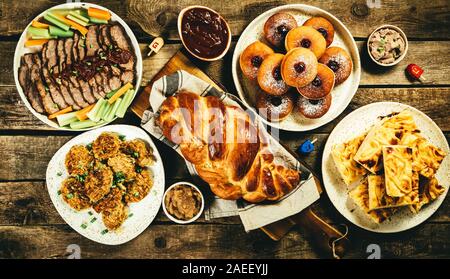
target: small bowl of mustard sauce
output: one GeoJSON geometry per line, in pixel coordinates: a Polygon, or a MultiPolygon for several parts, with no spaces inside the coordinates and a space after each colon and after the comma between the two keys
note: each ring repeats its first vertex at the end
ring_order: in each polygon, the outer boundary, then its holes
{"type": "Polygon", "coordinates": [[[195,5],[187,7],[180,12],[178,18],[178,31],[182,42],[186,49],[195,57],[204,61],[213,61],[221,59],[226,54],[230,47],[231,43],[231,33],[229,25],[221,15],[208,7],[195,5]]]}
{"type": "Polygon", "coordinates": [[[200,190],[196,186],[191,183],[187,182],[177,182],[169,187],[165,192],[163,198],[163,210],[168,218],[176,223],[181,224],[187,224],[193,222],[198,219],[201,215],[204,209],[204,198],[200,190]]]}

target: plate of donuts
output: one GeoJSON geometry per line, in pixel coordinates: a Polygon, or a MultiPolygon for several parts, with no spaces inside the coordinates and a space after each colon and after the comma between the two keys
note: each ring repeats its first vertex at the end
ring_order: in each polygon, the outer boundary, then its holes
{"type": "Polygon", "coordinates": [[[274,8],[265,12],[253,20],[243,32],[238,41],[232,58],[232,73],[237,92],[246,107],[256,112],[265,124],[279,129],[293,131],[308,131],[319,127],[331,121],[344,111],[356,92],[359,85],[361,70],[359,54],[356,44],[350,32],[340,20],[324,10],[304,4],[292,4],[274,8]]]}

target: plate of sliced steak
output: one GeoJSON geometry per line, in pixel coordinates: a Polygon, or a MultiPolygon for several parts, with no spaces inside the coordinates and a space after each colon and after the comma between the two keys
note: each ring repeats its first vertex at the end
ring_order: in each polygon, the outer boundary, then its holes
{"type": "Polygon", "coordinates": [[[142,77],[142,58],[137,40],[133,33],[126,23],[112,11],[98,5],[83,3],[68,3],[53,7],[37,16],[34,20],[46,22],[42,17],[49,11],[77,9],[93,7],[108,10],[111,14],[111,20],[106,24],[94,24],[89,22],[84,33],[72,29],[73,37],[59,37],[50,39],[44,44],[40,46],[25,47],[25,41],[29,39],[27,31],[31,23],[27,27],[23,33],[16,48],[14,60],[14,72],[17,89],[24,103],[33,114],[43,122],[57,129],[69,129],[61,126],[54,120],[47,117],[62,110],[73,111],[80,110],[96,103],[124,85],[130,82],[137,93],[142,77]]]}

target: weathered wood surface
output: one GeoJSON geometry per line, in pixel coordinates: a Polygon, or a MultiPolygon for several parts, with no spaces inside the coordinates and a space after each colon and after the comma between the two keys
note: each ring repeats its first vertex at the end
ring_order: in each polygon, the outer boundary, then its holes
{"type": "MultiPolygon", "coordinates": [[[[188,226],[178,225],[153,225],[147,229],[137,238],[125,244],[118,246],[109,246],[97,244],[83,237],[74,231],[67,225],[33,226],[0,226],[0,258],[64,258],[68,256],[66,250],[69,244],[78,244],[81,249],[81,257],[86,258],[225,258],[233,259],[242,258],[315,258],[321,257],[311,245],[310,236],[300,228],[295,228],[278,242],[271,241],[260,229],[246,234],[241,225],[219,224],[192,224],[188,226]]],[[[369,244],[378,244],[381,249],[381,257],[386,258],[398,257],[405,258],[429,258],[448,257],[449,253],[448,240],[450,229],[450,223],[440,224],[427,223],[418,228],[403,233],[385,236],[370,234],[356,229],[351,236],[353,249],[348,253],[347,258],[363,258],[368,256],[366,249],[369,244]]]]}
{"type": "MultiPolygon", "coordinates": [[[[345,0],[337,1],[330,0],[322,1],[306,0],[301,3],[313,5],[331,12],[347,26],[355,37],[366,37],[373,29],[382,24],[388,23],[396,25],[403,29],[410,38],[432,39],[441,38],[449,38],[448,14],[450,10],[449,2],[445,0],[427,1],[426,6],[422,0],[386,0],[378,1],[379,5],[367,5],[368,1],[345,0]]],[[[129,0],[125,1],[103,0],[93,0],[89,2],[102,5],[112,10],[128,22],[138,35],[145,36],[143,29],[154,35],[161,34],[167,38],[174,40],[178,39],[176,27],[176,19],[179,11],[186,6],[200,3],[189,0],[168,1],[152,0],[129,0]]],[[[233,36],[238,36],[248,24],[252,20],[265,11],[281,5],[300,3],[295,0],[271,1],[266,2],[253,0],[229,1],[203,0],[201,4],[212,8],[221,13],[229,22],[233,36]]],[[[31,19],[47,8],[66,2],[61,0],[10,1],[2,0],[0,8],[0,35],[16,35],[21,33],[31,19]]]]}
{"type": "MultiPolygon", "coordinates": [[[[245,233],[238,217],[224,218],[207,221],[202,218],[193,224],[186,226],[175,225],[160,212],[152,225],[141,236],[126,244],[114,247],[97,244],[76,233],[61,218],[52,204],[45,185],[45,172],[49,160],[60,147],[78,133],[55,131],[40,123],[25,107],[17,93],[14,83],[12,61],[18,36],[31,19],[45,9],[67,1],[37,0],[29,2],[0,0],[0,41],[0,85],[0,204],[0,258],[65,258],[68,244],[80,244],[83,258],[311,258],[322,257],[312,245],[308,232],[297,227],[279,242],[272,242],[261,230],[245,233]]],[[[419,0],[382,0],[380,7],[367,8],[366,1],[320,1],[306,0],[301,3],[315,5],[331,12],[346,24],[356,39],[360,51],[362,66],[361,87],[344,113],[331,123],[308,133],[281,132],[280,140],[293,151],[306,139],[317,138],[316,151],[302,159],[319,174],[323,148],[330,132],[343,117],[355,109],[376,101],[397,101],[417,107],[433,119],[450,139],[450,68],[447,59],[450,48],[449,2],[445,0],[428,1],[426,6],[419,0]],[[364,39],[375,26],[389,22],[402,28],[410,40],[408,56],[398,66],[386,69],[375,66],[367,57],[364,39]],[[429,84],[421,84],[407,79],[403,69],[410,63],[417,63],[425,69],[429,84]]],[[[350,238],[354,245],[347,257],[354,258],[367,258],[366,247],[370,244],[380,244],[382,257],[423,258],[449,258],[450,252],[448,240],[450,236],[450,201],[448,197],[437,212],[422,225],[406,232],[392,235],[375,234],[350,226],[350,238]]],[[[143,86],[147,83],[181,47],[174,24],[179,10],[194,3],[188,0],[167,1],[145,0],[130,0],[124,1],[105,0],[93,1],[111,9],[128,22],[141,43],[141,51],[146,55],[146,45],[151,39],[143,30],[156,35],[164,29],[163,36],[170,41],[157,55],[144,59],[143,86]]],[[[231,50],[222,60],[211,63],[195,62],[203,71],[226,87],[231,92],[235,92],[230,69],[235,42],[248,23],[265,10],[284,4],[299,2],[291,0],[266,2],[253,0],[221,1],[204,0],[202,4],[217,10],[227,18],[234,36],[231,50]]],[[[156,141],[165,166],[178,166],[174,168],[166,168],[167,183],[189,179],[183,162],[173,150],[156,141]]],[[[324,194],[312,208],[326,221],[335,224],[348,223],[333,207],[324,194]]],[[[139,119],[130,112],[124,119],[116,122],[139,125],[139,119]]]]}

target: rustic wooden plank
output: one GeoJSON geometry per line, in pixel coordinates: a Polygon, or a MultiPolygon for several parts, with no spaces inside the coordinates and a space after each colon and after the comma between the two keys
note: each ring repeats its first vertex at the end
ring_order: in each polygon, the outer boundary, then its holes
{"type": "MultiPolygon", "coordinates": [[[[421,65],[426,72],[428,81],[427,86],[436,85],[450,85],[450,79],[447,74],[450,70],[450,66],[445,58],[450,51],[450,41],[414,41],[410,43],[408,53],[404,60],[396,66],[389,68],[378,66],[369,59],[367,52],[365,42],[356,42],[360,50],[362,68],[361,85],[366,86],[409,86],[420,85],[420,83],[409,80],[404,71],[407,65],[411,63],[417,63],[421,65]]],[[[231,71],[231,62],[235,44],[233,43],[228,53],[223,59],[213,62],[202,62],[194,58],[192,58],[199,68],[211,77],[221,83],[231,92],[235,92],[231,71]]],[[[143,77],[142,84],[144,85],[154,77],[155,75],[182,46],[179,44],[168,44],[163,47],[158,54],[152,56],[147,59],[147,44],[140,44],[142,55],[143,53],[143,77]]],[[[0,42],[0,56],[10,58],[0,60],[0,85],[14,85],[13,70],[13,58],[16,42],[0,42]]]]}
{"type": "MultiPolygon", "coordinates": [[[[318,133],[329,133],[340,120],[354,110],[360,107],[374,102],[389,101],[401,102],[412,106],[422,111],[432,118],[443,131],[450,131],[450,116],[447,111],[450,111],[450,104],[448,101],[450,98],[450,88],[359,88],[355,96],[349,106],[337,119],[326,125],[314,131],[318,133]]],[[[16,91],[15,87],[7,86],[0,87],[0,130],[54,130],[42,123],[27,110],[16,91]]],[[[124,119],[115,120],[114,124],[122,123],[132,125],[139,125],[140,121],[134,114],[128,113],[124,119]]]]}
{"type": "MultiPolygon", "coordinates": [[[[65,224],[65,223],[54,207],[48,194],[46,186],[44,181],[36,181],[32,182],[26,181],[21,182],[4,182],[0,183],[0,222],[0,226],[20,225],[50,225],[65,224]]],[[[313,204],[313,210],[326,221],[330,223],[349,223],[332,207],[328,198],[323,197],[320,202],[313,204]]],[[[450,222],[450,200],[447,199],[436,213],[427,222],[450,222]]],[[[221,218],[215,219],[207,221],[202,217],[195,222],[202,223],[227,224],[241,224],[239,217],[221,218]]],[[[168,223],[172,223],[161,210],[154,221],[155,224],[168,223]]],[[[173,178],[167,181],[167,185],[180,180],[173,178]]]]}
{"type": "MultiPolygon", "coordinates": [[[[81,236],[66,225],[46,226],[0,226],[0,258],[66,258],[68,255],[66,251],[68,245],[73,244],[80,245],[82,258],[226,258],[230,259],[245,258],[315,258],[322,257],[312,245],[310,240],[312,236],[300,228],[292,231],[278,242],[271,241],[260,229],[246,234],[241,225],[192,224],[190,225],[153,225],[146,230],[137,238],[125,244],[118,246],[110,246],[97,244],[81,236]]],[[[379,244],[383,258],[447,258],[450,252],[446,241],[450,235],[450,223],[442,224],[426,224],[417,229],[394,235],[378,235],[361,231],[352,227],[353,241],[353,247],[345,257],[349,258],[364,258],[368,256],[366,249],[369,244],[379,244]]]]}
{"type": "MultiPolygon", "coordinates": [[[[426,6],[419,0],[410,1],[406,0],[386,0],[380,1],[380,5],[368,7],[365,1],[358,1],[350,0],[336,1],[330,0],[324,1],[306,0],[301,3],[318,6],[332,13],[344,23],[356,37],[365,37],[377,26],[388,23],[396,25],[403,29],[410,38],[449,38],[449,27],[447,14],[450,10],[447,0],[428,1],[426,6]]],[[[95,0],[90,2],[97,3],[111,9],[129,23],[138,36],[144,36],[142,29],[155,36],[161,34],[167,38],[178,39],[176,28],[176,19],[179,11],[184,7],[199,3],[191,0],[164,1],[154,0],[131,0],[125,1],[103,0],[104,1],[95,0]],[[142,28],[138,28],[140,24],[142,28]]],[[[263,2],[255,0],[227,1],[203,0],[201,4],[213,8],[222,14],[229,22],[233,35],[238,36],[251,21],[266,10],[285,4],[298,3],[298,1],[292,0],[263,2]]],[[[65,1],[47,0],[37,0],[32,2],[20,1],[1,1],[0,35],[13,35],[20,34],[29,22],[38,14],[44,10],[65,1]],[[20,17],[16,16],[20,13],[20,17]]]]}
{"type": "MultiPolygon", "coordinates": [[[[355,37],[367,37],[373,29],[382,24],[390,23],[398,26],[404,30],[408,36],[420,38],[448,37],[448,26],[443,26],[448,20],[447,14],[450,9],[448,2],[444,0],[427,2],[425,6],[421,0],[411,1],[404,0],[398,1],[393,0],[385,1],[379,1],[381,5],[369,7],[362,1],[345,0],[341,1],[321,1],[307,0],[300,3],[313,5],[326,10],[333,14],[343,22],[355,37]]],[[[172,39],[178,39],[176,24],[178,12],[185,7],[196,3],[190,0],[163,2],[156,0],[129,0],[129,17],[137,20],[143,29],[154,36],[162,34],[172,39]],[[149,18],[149,14],[155,15],[149,18]]],[[[212,0],[202,1],[202,5],[210,7],[222,14],[229,24],[233,35],[239,36],[251,21],[262,13],[272,8],[285,4],[296,4],[300,2],[294,0],[280,1],[263,1],[249,0],[224,2],[212,0]]]]}

